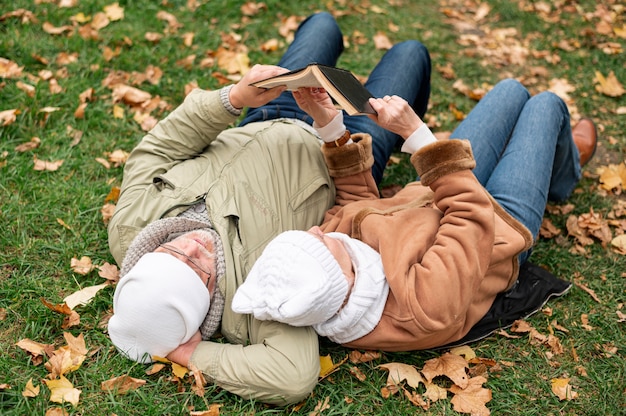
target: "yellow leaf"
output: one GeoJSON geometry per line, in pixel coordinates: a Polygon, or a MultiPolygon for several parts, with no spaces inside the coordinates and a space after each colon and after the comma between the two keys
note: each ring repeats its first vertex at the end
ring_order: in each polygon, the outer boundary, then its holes
{"type": "Polygon", "coordinates": [[[325,355],[327,356],[321,356],[319,357],[320,361],[320,372],[319,376],[323,378],[324,377],[329,374],[335,369],[334,364],[330,355],[325,355]]]}
{"type": "Polygon", "coordinates": [[[182,378],[188,373],[188,369],[185,367],[174,362],[172,362],[172,371],[177,378],[182,378]]]}
{"type": "Polygon", "coordinates": [[[578,393],[572,390],[572,388],[569,384],[569,378],[563,378],[559,379],[551,379],[552,385],[552,392],[559,397],[559,400],[570,400],[574,399],[578,397],[578,393]]]}
{"type": "Polygon", "coordinates": [[[618,97],[626,93],[626,91],[618,80],[613,71],[612,70],[606,78],[597,70],[594,75],[596,76],[595,80],[598,84],[596,86],[596,90],[601,93],[613,97],[618,97]]]}
{"type": "Polygon", "coordinates": [[[51,380],[44,380],[50,390],[51,394],[50,397],[50,401],[58,403],[64,403],[68,402],[75,406],[78,404],[80,393],[81,395],[81,390],[75,389],[71,383],[65,377],[61,375],[59,379],[51,380]]]}
{"type": "Polygon", "coordinates": [[[40,390],[40,386],[34,386],[32,382],[32,378],[30,378],[27,383],[23,391],[22,392],[22,396],[25,397],[37,397],[39,394],[40,390]]]}
{"type": "Polygon", "coordinates": [[[461,346],[457,347],[451,349],[450,352],[451,353],[455,355],[463,356],[464,357],[466,361],[470,361],[472,359],[476,357],[476,355],[472,348],[466,345],[461,346]]]}
{"type": "Polygon", "coordinates": [[[124,117],[124,109],[123,107],[118,105],[114,105],[113,110],[113,117],[119,119],[125,118],[124,117]]]}

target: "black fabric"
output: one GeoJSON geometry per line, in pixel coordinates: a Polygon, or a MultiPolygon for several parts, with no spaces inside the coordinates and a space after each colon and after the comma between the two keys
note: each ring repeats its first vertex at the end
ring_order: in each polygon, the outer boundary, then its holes
{"type": "Polygon", "coordinates": [[[467,335],[458,341],[446,345],[439,348],[448,348],[474,342],[486,337],[498,329],[510,327],[516,320],[523,319],[540,310],[550,298],[563,295],[571,288],[572,284],[555,276],[546,269],[527,261],[520,268],[519,278],[513,287],[506,292],[499,294],[485,316],[475,325],[471,329],[467,335]]]}

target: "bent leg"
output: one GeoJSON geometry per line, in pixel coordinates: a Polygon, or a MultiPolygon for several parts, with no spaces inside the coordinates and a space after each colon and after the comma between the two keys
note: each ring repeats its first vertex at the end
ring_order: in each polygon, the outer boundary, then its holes
{"type": "MultiPolygon", "coordinates": [[[[417,114],[423,118],[426,111],[430,92],[431,61],[427,48],[418,41],[412,40],[399,43],[393,46],[382,58],[371,73],[365,85],[374,97],[382,97],[386,95],[398,95],[410,103],[417,114]]],[[[381,181],[385,167],[400,138],[401,137],[379,126],[366,116],[349,116],[344,113],[344,123],[349,130],[354,133],[359,132],[369,133],[373,139],[373,155],[375,160],[372,172],[377,183],[381,181]]]]}
{"type": "MultiPolygon", "coordinates": [[[[338,59],[343,50],[343,38],[340,28],[330,13],[322,12],[310,16],[301,23],[292,42],[277,65],[292,70],[300,68],[314,62],[331,66],[335,66],[338,59]]],[[[277,98],[261,107],[249,108],[245,118],[240,122],[239,127],[251,122],[269,120],[280,118],[291,118],[300,119],[312,125],[313,120],[303,111],[297,105],[291,92],[284,92],[277,98]]]]}
{"type": "Polygon", "coordinates": [[[451,138],[460,139],[466,139],[470,141],[477,167],[472,171],[481,184],[485,186],[501,157],[515,127],[522,109],[530,97],[529,93],[523,85],[514,79],[506,79],[498,83],[485,95],[451,134],[451,138]]]}
{"type": "MultiPolygon", "coordinates": [[[[571,190],[578,180],[576,172],[581,170],[573,158],[569,158],[569,163],[560,155],[558,156],[564,160],[557,162],[557,148],[561,147],[560,153],[568,147],[567,142],[571,140],[570,120],[566,105],[559,97],[550,92],[544,92],[531,98],[523,108],[510,140],[500,160],[486,184],[486,188],[505,210],[527,227],[535,238],[538,234],[558,162],[558,180],[563,182],[559,186],[564,186],[571,190]]],[[[520,260],[525,260],[530,253],[525,253],[520,260]]]]}

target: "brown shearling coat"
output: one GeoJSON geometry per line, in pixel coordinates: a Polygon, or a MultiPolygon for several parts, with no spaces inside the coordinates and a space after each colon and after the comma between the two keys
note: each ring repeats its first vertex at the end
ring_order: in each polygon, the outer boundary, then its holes
{"type": "Polygon", "coordinates": [[[372,163],[371,136],[355,133],[352,143],[335,148],[321,147],[337,190],[336,205],[328,211],[321,227],[324,232],[343,232],[368,244],[380,253],[390,290],[381,320],[371,333],[347,344],[348,347],[392,351],[408,351],[441,346],[462,338],[486,313],[497,295],[511,287],[519,273],[518,254],[530,248],[533,242],[530,232],[502,208],[488,193],[471,172],[475,163],[469,142],[464,140],[438,141],[422,148],[410,157],[421,181],[410,183],[392,197],[381,199],[370,169],[372,163]]]}

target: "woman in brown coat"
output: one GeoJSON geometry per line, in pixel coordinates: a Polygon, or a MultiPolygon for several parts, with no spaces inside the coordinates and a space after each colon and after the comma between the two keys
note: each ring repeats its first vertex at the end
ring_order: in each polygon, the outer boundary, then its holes
{"type": "Polygon", "coordinates": [[[379,125],[405,138],[402,150],[409,153],[420,180],[409,184],[391,198],[381,199],[371,173],[371,137],[365,134],[345,132],[341,116],[323,90],[303,89],[294,94],[299,105],[316,120],[314,125],[325,142],[321,149],[337,189],[336,205],[327,212],[323,224],[308,231],[288,231],[278,236],[265,249],[232,301],[235,312],[252,314],[259,319],[271,319],[300,326],[312,325],[318,333],[348,347],[400,351],[438,347],[464,340],[474,326],[493,313],[494,306],[508,296],[520,303],[516,315],[536,311],[549,296],[563,294],[571,285],[560,280],[550,289],[538,287],[537,278],[524,290],[541,290],[541,296],[510,296],[524,284],[518,280],[521,264],[526,264],[548,200],[564,200],[576,186],[581,174],[581,167],[592,155],[596,139],[594,124],[585,118],[571,131],[568,109],[560,98],[546,91],[533,97],[516,80],[504,80],[492,89],[452,134],[451,139],[438,141],[402,97],[392,96],[369,100],[378,115],[372,117],[379,125]],[[524,303],[540,301],[529,309],[524,303]]]}

